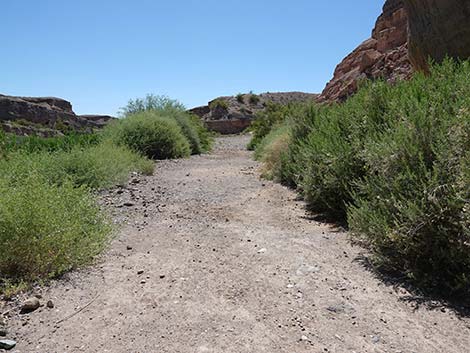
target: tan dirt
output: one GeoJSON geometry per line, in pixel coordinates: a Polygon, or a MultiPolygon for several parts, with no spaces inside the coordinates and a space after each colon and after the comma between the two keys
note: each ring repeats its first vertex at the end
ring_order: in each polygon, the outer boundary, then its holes
{"type": "Polygon", "coordinates": [[[259,179],[259,166],[245,149],[248,136],[218,138],[214,153],[185,160],[159,162],[154,176],[136,178],[127,186],[102,196],[103,202],[108,204],[118,221],[126,223],[96,266],[73,272],[44,289],[37,289],[43,304],[52,299],[55,308],[42,307],[33,313],[20,315],[14,304],[8,304],[3,310],[11,309],[9,320],[10,337],[19,341],[15,352],[114,352],[143,352],[240,353],[315,352],[464,353],[470,351],[470,319],[458,316],[453,310],[440,306],[418,305],[404,288],[385,284],[360,263],[362,248],[351,246],[346,233],[329,225],[319,223],[308,217],[303,204],[290,189],[259,179]],[[130,200],[134,205],[122,206],[130,200]]]}

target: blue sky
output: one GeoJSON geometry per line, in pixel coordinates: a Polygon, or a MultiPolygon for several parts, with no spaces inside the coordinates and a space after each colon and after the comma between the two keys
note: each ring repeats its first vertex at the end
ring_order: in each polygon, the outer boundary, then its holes
{"type": "Polygon", "coordinates": [[[336,64],[369,35],[384,2],[367,0],[292,0],[288,1],[246,0],[233,1],[229,0],[173,0],[169,1],[151,0],[3,0],[2,4],[1,39],[0,94],[31,96],[58,96],[71,101],[77,113],[115,114],[129,99],[143,96],[147,93],[162,94],[179,100],[189,107],[205,104],[209,100],[218,96],[250,91],[261,92],[291,91],[320,92],[331,77],[336,64]]]}

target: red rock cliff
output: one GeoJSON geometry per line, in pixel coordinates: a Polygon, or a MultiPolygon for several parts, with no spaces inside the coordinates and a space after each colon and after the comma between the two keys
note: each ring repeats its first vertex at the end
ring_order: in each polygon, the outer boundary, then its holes
{"type": "Polygon", "coordinates": [[[383,8],[383,12],[378,19],[372,33],[371,38],[365,41],[341,62],[335,70],[333,79],[329,82],[320,97],[320,101],[343,101],[352,94],[356,92],[358,81],[365,78],[374,79],[382,77],[388,81],[392,82],[398,79],[402,79],[410,77],[412,73],[412,67],[408,58],[407,32],[407,16],[403,0],[387,0],[383,8]]]}

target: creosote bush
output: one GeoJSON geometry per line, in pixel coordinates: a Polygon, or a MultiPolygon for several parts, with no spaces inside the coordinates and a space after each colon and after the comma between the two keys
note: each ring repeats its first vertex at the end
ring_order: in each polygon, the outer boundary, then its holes
{"type": "Polygon", "coordinates": [[[255,125],[254,144],[260,146],[259,138],[266,135],[270,121],[286,121],[291,136],[288,151],[279,155],[280,161],[272,164],[275,171],[281,166],[281,181],[298,188],[312,210],[328,214],[348,223],[353,237],[359,240],[372,251],[374,264],[383,270],[402,273],[421,288],[448,296],[469,294],[470,287],[470,175],[470,66],[468,62],[458,63],[448,60],[441,65],[435,65],[428,76],[418,74],[411,80],[390,85],[383,82],[365,83],[358,93],[344,103],[325,106],[314,105],[295,111],[287,120],[282,108],[277,109],[255,125]]]}
{"type": "Polygon", "coordinates": [[[65,181],[60,185],[50,184],[44,177],[33,170],[27,175],[23,175],[21,180],[16,180],[13,185],[10,180],[0,177],[0,242],[1,246],[0,267],[0,294],[2,289],[2,283],[17,283],[23,281],[35,281],[41,279],[46,279],[59,275],[68,270],[89,262],[98,254],[105,244],[111,228],[106,218],[87,189],[83,187],[76,188],[70,181],[65,181]]]}

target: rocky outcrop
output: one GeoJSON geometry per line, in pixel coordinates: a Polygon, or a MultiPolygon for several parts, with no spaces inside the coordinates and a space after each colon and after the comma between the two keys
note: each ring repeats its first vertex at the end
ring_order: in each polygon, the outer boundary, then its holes
{"type": "Polygon", "coordinates": [[[81,116],[77,115],[73,112],[71,103],[63,99],[52,97],[17,97],[0,95],[0,125],[5,131],[23,135],[37,134],[43,136],[50,136],[62,134],[65,131],[72,131],[89,132],[95,129],[101,128],[113,118],[109,116],[85,115],[81,116]]]}
{"type": "Polygon", "coordinates": [[[341,62],[336,68],[333,79],[329,82],[320,97],[319,101],[343,101],[352,94],[357,91],[358,82],[363,79],[373,79],[382,78],[390,82],[393,82],[399,79],[405,79],[410,77],[413,71],[412,67],[408,58],[407,31],[407,16],[403,0],[387,0],[383,8],[383,12],[378,19],[372,33],[371,38],[365,41],[341,62]]]}
{"type": "Polygon", "coordinates": [[[240,133],[251,125],[256,113],[265,109],[266,105],[270,103],[281,104],[286,104],[293,102],[314,101],[318,98],[317,94],[304,93],[300,92],[284,92],[282,93],[266,93],[258,95],[252,94],[241,94],[234,96],[220,97],[211,101],[208,105],[191,109],[190,112],[199,116],[209,129],[224,134],[233,134],[240,133]]]}
{"type": "Polygon", "coordinates": [[[470,2],[467,0],[406,0],[405,3],[409,19],[409,48],[410,60],[417,69],[426,71],[429,57],[438,62],[442,61],[447,56],[455,58],[466,59],[470,57],[470,2]]]}

